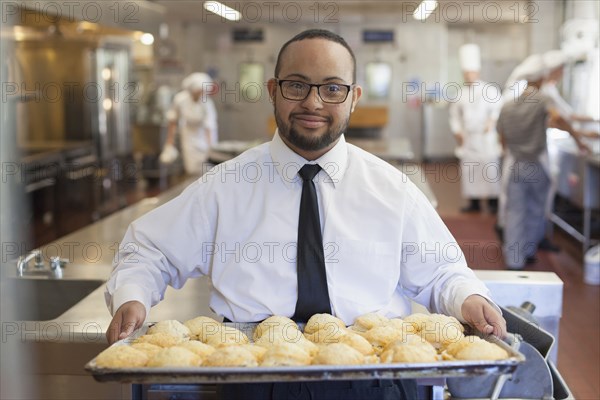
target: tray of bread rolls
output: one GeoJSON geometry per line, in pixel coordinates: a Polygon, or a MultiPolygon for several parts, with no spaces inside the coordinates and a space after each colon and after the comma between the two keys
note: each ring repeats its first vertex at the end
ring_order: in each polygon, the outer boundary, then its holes
{"type": "Polygon", "coordinates": [[[521,363],[525,361],[525,357],[510,345],[493,336],[483,337],[468,334],[462,324],[454,318],[439,314],[413,314],[401,319],[371,313],[357,317],[352,326],[346,326],[343,321],[329,314],[315,314],[304,324],[297,324],[287,317],[273,316],[259,323],[222,323],[208,317],[200,316],[187,321],[167,320],[145,325],[130,337],[115,343],[103,351],[84,367],[98,381],[111,381],[139,383],[227,383],[317,380],[398,379],[460,377],[482,375],[498,375],[511,373],[521,363]]]}

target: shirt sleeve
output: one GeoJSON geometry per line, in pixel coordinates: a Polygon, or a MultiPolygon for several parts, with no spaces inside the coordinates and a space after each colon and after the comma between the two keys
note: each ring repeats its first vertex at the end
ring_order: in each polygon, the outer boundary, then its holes
{"type": "Polygon", "coordinates": [[[182,287],[187,279],[207,274],[210,262],[209,257],[212,229],[205,212],[201,183],[197,182],[188,187],[180,196],[148,213],[131,223],[120,245],[114,264],[114,269],[106,286],[105,297],[107,305],[112,314],[125,302],[136,300],[144,304],[147,316],[151,307],[161,301],[168,284],[178,289],[182,287]],[[190,246],[189,243],[199,243],[199,246],[190,246]]]}
{"type": "MultiPolygon", "coordinates": [[[[490,293],[485,284],[476,277],[472,270],[468,267],[462,250],[437,213],[429,203],[422,193],[417,193],[413,208],[408,210],[404,229],[403,252],[401,263],[401,270],[400,283],[405,294],[414,301],[434,312],[453,316],[465,323],[461,310],[464,300],[471,295],[475,294],[483,296],[492,304],[490,293]]],[[[477,242],[471,244],[476,247],[477,242]]]]}

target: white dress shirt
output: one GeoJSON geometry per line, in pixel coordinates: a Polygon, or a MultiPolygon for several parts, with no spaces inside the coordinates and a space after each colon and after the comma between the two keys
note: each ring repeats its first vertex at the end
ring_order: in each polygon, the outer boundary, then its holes
{"type": "MultiPolygon", "coordinates": [[[[214,168],[190,186],[177,198],[145,215],[131,224],[124,237],[115,270],[107,284],[106,301],[113,314],[124,302],[135,300],[142,302],[147,310],[161,300],[168,284],[180,289],[189,278],[208,275],[213,285],[209,306],[217,313],[235,322],[260,321],[272,315],[293,316],[297,299],[296,244],[302,181],[296,173],[307,161],[287,147],[276,132],[272,141],[248,150],[239,156],[214,168]]],[[[410,298],[433,311],[455,316],[462,321],[461,306],[465,298],[474,293],[488,298],[489,291],[467,266],[462,251],[428,200],[405,175],[392,166],[346,141],[343,135],[334,148],[314,162],[323,168],[314,179],[319,203],[327,277],[332,313],[350,325],[361,314],[378,311],[388,316],[403,316],[411,313],[410,298]]]]}

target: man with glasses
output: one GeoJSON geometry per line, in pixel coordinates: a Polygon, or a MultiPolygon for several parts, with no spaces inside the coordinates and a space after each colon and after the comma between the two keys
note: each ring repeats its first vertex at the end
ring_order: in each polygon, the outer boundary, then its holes
{"type": "MultiPolygon", "coordinates": [[[[397,169],[361,149],[346,143],[343,134],[363,90],[356,83],[356,60],[344,38],[319,29],[302,32],[283,45],[278,57],[274,76],[267,84],[278,128],[271,142],[255,147],[210,171],[175,199],[133,222],[127,231],[115,270],[107,285],[107,302],[114,315],[107,336],[110,343],[126,337],[142,324],[151,306],[159,302],[168,284],[180,288],[188,278],[208,275],[212,284],[210,307],[231,322],[259,322],[272,315],[284,315],[302,323],[315,313],[331,313],[350,325],[360,315],[374,311],[391,318],[411,314],[411,299],[433,311],[455,316],[486,334],[505,335],[505,324],[498,309],[489,299],[489,292],[467,266],[462,251],[424,195],[397,169]],[[251,169],[254,174],[236,174],[251,169]]],[[[413,399],[417,397],[414,381],[301,382],[286,384],[252,384],[226,385],[221,388],[221,398],[262,399],[310,398],[315,399],[413,399]]]]}

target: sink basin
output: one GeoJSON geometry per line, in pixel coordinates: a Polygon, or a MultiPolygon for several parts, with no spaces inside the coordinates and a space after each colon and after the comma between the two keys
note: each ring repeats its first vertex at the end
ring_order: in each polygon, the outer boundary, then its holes
{"type": "Polygon", "coordinates": [[[72,307],[105,282],[101,280],[80,280],[9,278],[2,281],[2,305],[3,321],[42,321],[55,319],[72,307]]]}

